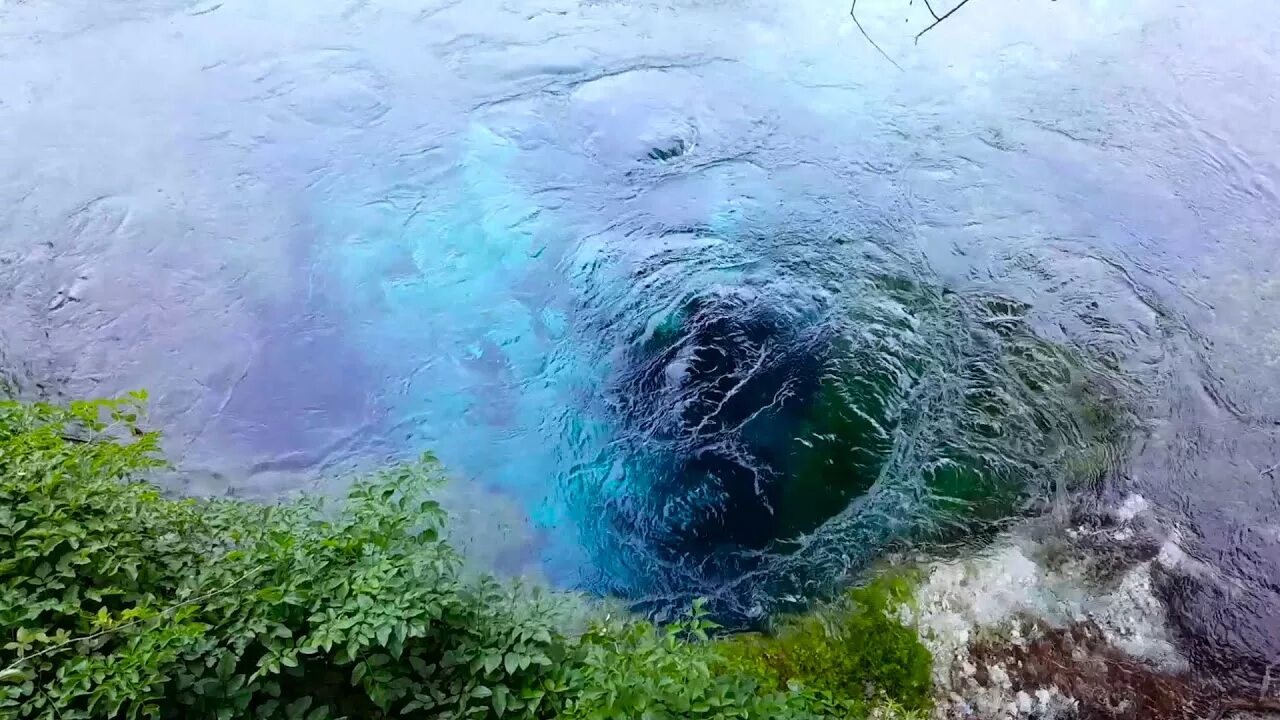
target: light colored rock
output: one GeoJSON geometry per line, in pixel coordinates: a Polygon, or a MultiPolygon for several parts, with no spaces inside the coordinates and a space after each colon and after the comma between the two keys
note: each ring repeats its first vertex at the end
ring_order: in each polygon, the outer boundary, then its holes
{"type": "MultiPolygon", "coordinates": [[[[1136,562],[1103,588],[1090,587],[1088,557],[1058,556],[1052,570],[1036,561],[1051,554],[1027,532],[1013,532],[973,557],[960,561],[937,562],[926,566],[926,576],[917,593],[915,606],[903,618],[916,624],[935,657],[934,678],[940,693],[936,715],[941,718],[1054,718],[1071,716],[1079,704],[1056,687],[1015,689],[1008,668],[997,662],[985,667],[986,683],[978,683],[978,671],[969,655],[969,644],[979,636],[992,636],[1023,647],[1036,638],[1024,630],[1028,617],[1055,629],[1089,620],[1099,627],[1110,645],[1170,673],[1185,670],[1186,662],[1173,645],[1167,629],[1164,611],[1152,588],[1152,562],[1186,562],[1172,549],[1153,561],[1136,562]]],[[[1104,546],[1135,538],[1136,529],[1130,524],[1148,511],[1146,501],[1133,495],[1111,514],[1122,524],[1107,529],[1075,528],[1075,540],[1104,546]]]]}
{"type": "Polygon", "coordinates": [[[1044,688],[1036,690],[1035,694],[1039,708],[1044,709],[1049,706],[1051,698],[1051,694],[1049,690],[1044,688]]]}

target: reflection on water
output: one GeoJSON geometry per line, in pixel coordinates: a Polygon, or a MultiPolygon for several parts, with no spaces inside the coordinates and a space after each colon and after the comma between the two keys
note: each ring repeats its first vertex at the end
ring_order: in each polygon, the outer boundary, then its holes
{"type": "MultiPolygon", "coordinates": [[[[1280,653],[1280,591],[1266,581],[1280,571],[1279,326],[1274,316],[1280,125],[1273,88],[1279,9],[1258,0],[1233,0],[1189,9],[1151,1],[1032,5],[982,0],[912,47],[921,8],[868,0],[863,24],[906,70],[898,73],[861,40],[840,3],[582,3],[572,0],[489,3],[449,0],[219,2],[156,0],[139,3],[5,3],[0,17],[0,362],[22,384],[81,394],[150,387],[187,491],[267,496],[297,488],[307,476],[435,448],[472,492],[466,507],[505,503],[497,515],[527,519],[500,556],[505,568],[660,602],[720,589],[741,609],[851,573],[897,539],[946,535],[937,497],[966,500],[969,517],[1023,512],[1119,461],[1076,502],[1106,504],[1135,491],[1155,507],[1185,568],[1162,580],[1162,592],[1194,658],[1260,674],[1280,653]],[[1087,398],[1122,394],[1138,423],[1131,434],[1105,431],[1087,398]]],[[[504,545],[497,533],[473,532],[476,542],[504,545]]]]}

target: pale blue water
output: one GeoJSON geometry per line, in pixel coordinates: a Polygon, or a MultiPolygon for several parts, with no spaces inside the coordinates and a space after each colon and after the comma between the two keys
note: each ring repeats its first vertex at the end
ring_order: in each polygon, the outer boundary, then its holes
{"type": "MultiPolygon", "coordinates": [[[[867,297],[865,279],[879,272],[963,293],[999,293],[1027,303],[1036,332],[1051,340],[1117,353],[1135,384],[1144,430],[1100,496],[1139,492],[1157,506],[1192,554],[1223,570],[1231,584],[1177,580],[1174,605],[1187,631],[1257,664],[1279,651],[1277,589],[1266,581],[1280,566],[1280,495],[1275,474],[1280,367],[1276,238],[1280,127],[1275,91],[1278,7],[1255,0],[1180,7],[1161,2],[1027,3],[979,0],[913,47],[922,9],[865,0],[865,25],[905,70],[899,73],[862,40],[840,2],[341,2],[10,2],[0,7],[0,353],[21,381],[76,395],[149,387],[186,491],[271,497],[345,469],[434,449],[457,477],[456,501],[494,564],[572,586],[662,595],[625,546],[646,541],[608,523],[628,501],[639,434],[616,413],[629,350],[689,293],[752,285],[770,306],[814,318],[867,297]]],[[[886,544],[880,521],[828,539],[820,555],[832,574],[857,570],[886,544]]],[[[862,517],[910,516],[879,505],[862,517]]]]}

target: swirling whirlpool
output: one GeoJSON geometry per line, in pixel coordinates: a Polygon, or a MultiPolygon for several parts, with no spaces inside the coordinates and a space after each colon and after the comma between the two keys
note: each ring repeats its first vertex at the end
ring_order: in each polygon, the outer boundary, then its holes
{"type": "Polygon", "coordinates": [[[1015,516],[1037,509],[1063,488],[1083,489],[1106,473],[1127,436],[1123,384],[1112,356],[1038,338],[1028,318],[1028,306],[1001,296],[955,292],[928,280],[921,271],[861,242],[780,236],[722,238],[704,228],[663,234],[657,250],[634,262],[585,301],[596,308],[586,330],[607,343],[602,403],[616,429],[607,461],[574,474],[575,508],[610,591],[652,605],[678,607],[697,595],[711,597],[722,611],[745,618],[830,591],[885,552],[906,542],[956,543],[984,536],[1015,516]]]}
{"type": "MultiPolygon", "coordinates": [[[[535,129],[471,124],[457,155],[440,159],[441,174],[431,194],[324,207],[329,243],[317,257],[329,294],[340,298],[348,336],[398,389],[381,398],[390,419],[381,436],[403,436],[402,445],[436,449],[452,470],[518,502],[539,530],[540,567],[554,582],[616,596],[657,614],[681,610],[702,596],[725,621],[748,622],[831,593],[891,551],[923,544],[935,549],[985,538],[1015,518],[1042,511],[1062,492],[1090,487],[1110,470],[1131,436],[1130,382],[1120,370],[1128,342],[1095,307],[1073,310],[1079,333],[1041,334],[1046,322],[1024,300],[942,278],[904,236],[893,206],[848,201],[846,213],[787,202],[801,193],[747,167],[712,168],[697,174],[696,202],[676,214],[663,193],[650,189],[652,203],[601,227],[588,190],[591,168],[566,158],[563,172],[582,172],[571,200],[559,205],[522,187],[526,174],[545,184],[545,159],[529,170],[520,146],[535,129]],[[782,212],[770,211],[759,196],[783,203],[782,212]]],[[[679,161],[694,143],[678,134],[632,156],[649,168],[679,161]]],[[[630,192],[625,184],[602,183],[607,192],[630,192]]]]}

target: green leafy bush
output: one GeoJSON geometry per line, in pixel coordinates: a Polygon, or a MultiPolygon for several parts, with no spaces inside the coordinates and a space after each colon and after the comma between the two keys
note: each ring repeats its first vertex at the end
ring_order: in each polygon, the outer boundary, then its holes
{"type": "MultiPolygon", "coordinates": [[[[865,653],[840,668],[868,675],[823,683],[802,663],[740,662],[774,656],[743,653],[737,641],[709,641],[714,626],[697,606],[685,621],[660,628],[628,617],[572,623],[564,597],[461,574],[458,556],[439,538],[446,516],[429,495],[440,474],[432,459],[388,471],[355,485],[339,508],[313,498],[278,504],[166,498],[144,480],[148,472],[162,466],[156,434],[140,429],[139,414],[145,396],[73,404],[65,406],[0,402],[0,718],[376,718],[397,716],[452,718],[808,718],[853,716],[866,710],[865,695],[852,698],[848,690],[869,679],[893,699],[901,690],[907,707],[918,707],[916,686],[886,682],[900,670],[874,667],[875,658],[896,662],[896,655],[865,653]]],[[[888,613],[880,613],[874,637],[906,641],[888,630],[888,613]]],[[[855,646],[846,641],[825,648],[829,656],[855,646]]]]}

